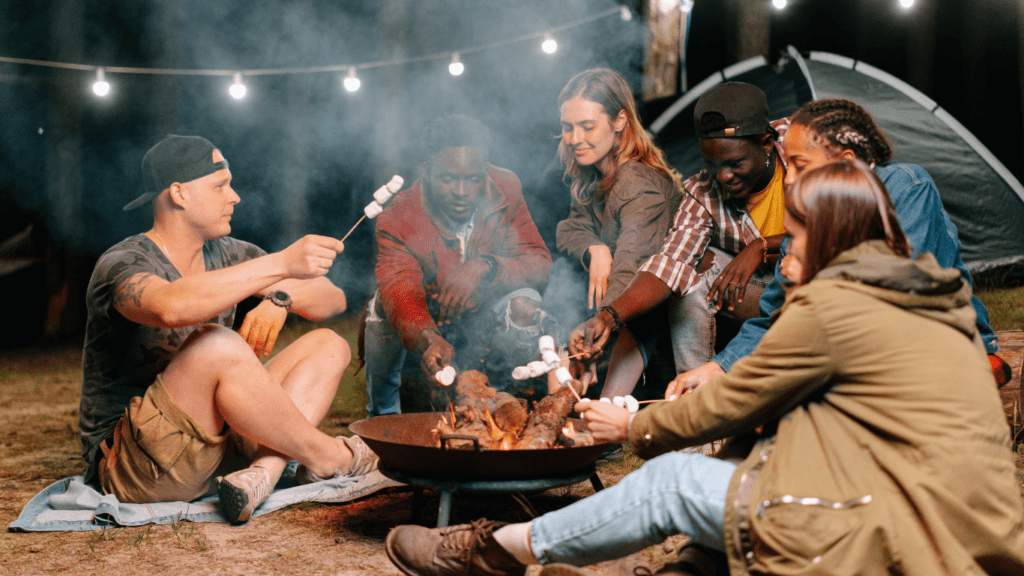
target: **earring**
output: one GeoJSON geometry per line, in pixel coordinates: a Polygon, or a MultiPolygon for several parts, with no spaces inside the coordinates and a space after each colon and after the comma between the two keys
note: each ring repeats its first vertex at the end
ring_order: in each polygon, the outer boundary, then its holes
{"type": "Polygon", "coordinates": [[[771,159],[771,155],[770,153],[766,153],[766,157],[765,170],[769,170],[770,169],[771,159]]]}

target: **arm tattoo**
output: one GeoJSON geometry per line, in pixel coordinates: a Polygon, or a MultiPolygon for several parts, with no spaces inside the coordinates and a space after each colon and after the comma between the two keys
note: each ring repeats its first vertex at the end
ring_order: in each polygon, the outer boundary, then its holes
{"type": "Polygon", "coordinates": [[[137,308],[141,306],[141,299],[142,293],[148,284],[150,279],[154,275],[147,273],[138,273],[119,285],[116,291],[113,303],[116,309],[123,310],[125,306],[130,304],[137,308]]]}

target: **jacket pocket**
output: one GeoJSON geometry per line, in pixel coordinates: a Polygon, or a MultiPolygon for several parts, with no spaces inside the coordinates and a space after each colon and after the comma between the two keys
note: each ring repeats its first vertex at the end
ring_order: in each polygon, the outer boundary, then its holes
{"type": "Polygon", "coordinates": [[[836,502],[814,497],[798,497],[787,495],[763,501],[756,507],[755,516],[758,527],[756,531],[758,542],[755,546],[755,556],[763,554],[774,555],[767,550],[756,550],[763,546],[792,562],[813,564],[820,562],[826,553],[834,553],[843,548],[840,542],[864,526],[865,517],[868,513],[872,499],[870,495],[845,501],[836,502]]]}

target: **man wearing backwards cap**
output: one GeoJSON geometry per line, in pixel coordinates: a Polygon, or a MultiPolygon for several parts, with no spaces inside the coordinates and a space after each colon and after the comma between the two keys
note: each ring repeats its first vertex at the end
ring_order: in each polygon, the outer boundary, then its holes
{"type": "Polygon", "coordinates": [[[687,193],[676,213],[673,225],[659,253],[647,260],[624,292],[609,305],[619,316],[606,309],[572,331],[570,338],[571,351],[599,353],[615,327],[652,310],[674,294],[683,299],[671,308],[670,322],[677,370],[681,372],[706,364],[714,354],[716,312],[723,311],[741,321],[758,315],[758,296],[773,276],[772,268],[783,236],[785,161],[774,125],[768,121],[768,102],[761,89],[746,83],[728,82],[712,88],[698,100],[695,110],[695,126],[705,167],[682,184],[687,193]]]}
{"type": "Polygon", "coordinates": [[[324,277],[344,245],[334,238],[308,235],[277,254],[268,254],[254,245],[228,237],[233,209],[240,199],[231,186],[232,175],[221,152],[203,137],[170,135],[148,151],[142,162],[145,192],[123,208],[129,210],[153,203],[154,228],[126,239],[104,253],[93,272],[87,294],[88,317],[79,426],[87,468],[86,479],[124,502],[191,501],[207,493],[217,472],[230,472],[228,454],[247,459],[217,482],[223,511],[230,522],[244,522],[267,497],[290,459],[300,460],[299,480],[307,482],[330,476],[364,474],[376,468],[376,456],[357,438],[331,438],[315,428],[327,412],[351,353],[346,342],[329,329],[306,333],[264,365],[259,360],[270,353],[289,310],[311,320],[323,320],[345,311],[345,294],[324,277]],[[246,318],[238,334],[231,330],[237,303],[254,294],[266,298],[246,318]]]}

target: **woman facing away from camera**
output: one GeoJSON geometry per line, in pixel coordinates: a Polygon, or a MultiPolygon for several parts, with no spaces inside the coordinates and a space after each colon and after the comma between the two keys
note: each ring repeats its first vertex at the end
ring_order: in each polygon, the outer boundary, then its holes
{"type": "MultiPolygon", "coordinates": [[[[558,250],[578,260],[585,272],[568,259],[563,259],[552,268],[545,300],[551,309],[563,308],[560,321],[565,329],[570,329],[583,319],[583,307],[602,309],[625,289],[641,264],[658,251],[670,227],[681,198],[679,175],[667,164],[660,149],[655,146],[641,125],[630,87],[622,76],[610,69],[591,69],[571,78],[558,97],[561,125],[561,138],[558,149],[572,197],[569,217],[558,224],[556,238],[558,250]],[[586,280],[575,281],[581,275],[588,276],[586,280]]],[[[643,335],[669,334],[663,315],[653,312],[632,322],[622,330],[612,351],[605,388],[617,381],[627,382],[630,390],[639,378],[645,361],[638,350],[634,338],[643,335]]],[[[589,384],[594,378],[583,375],[589,384]]]]}
{"type": "MultiPolygon", "coordinates": [[[[951,574],[1024,575],[1024,507],[1014,474],[1009,433],[970,302],[971,290],[955,268],[941,268],[929,252],[910,260],[910,247],[880,178],[862,161],[848,159],[806,171],[787,194],[785,220],[799,272],[778,317],[752,354],[734,363],[730,371],[690,393],[640,411],[632,419],[626,410],[603,402],[580,402],[576,406],[599,441],[630,441],[636,454],[651,460],[610,488],[528,523],[503,526],[484,520],[438,530],[414,526],[395,527],[385,542],[389,557],[405,574],[523,574],[532,563],[585,565],[630,554],[680,532],[699,545],[725,552],[730,574],[922,575],[951,574]],[[676,449],[743,434],[758,436],[752,452],[739,464],[676,449]]],[[[695,566],[673,565],[661,574],[692,574],[695,566]]]]}

